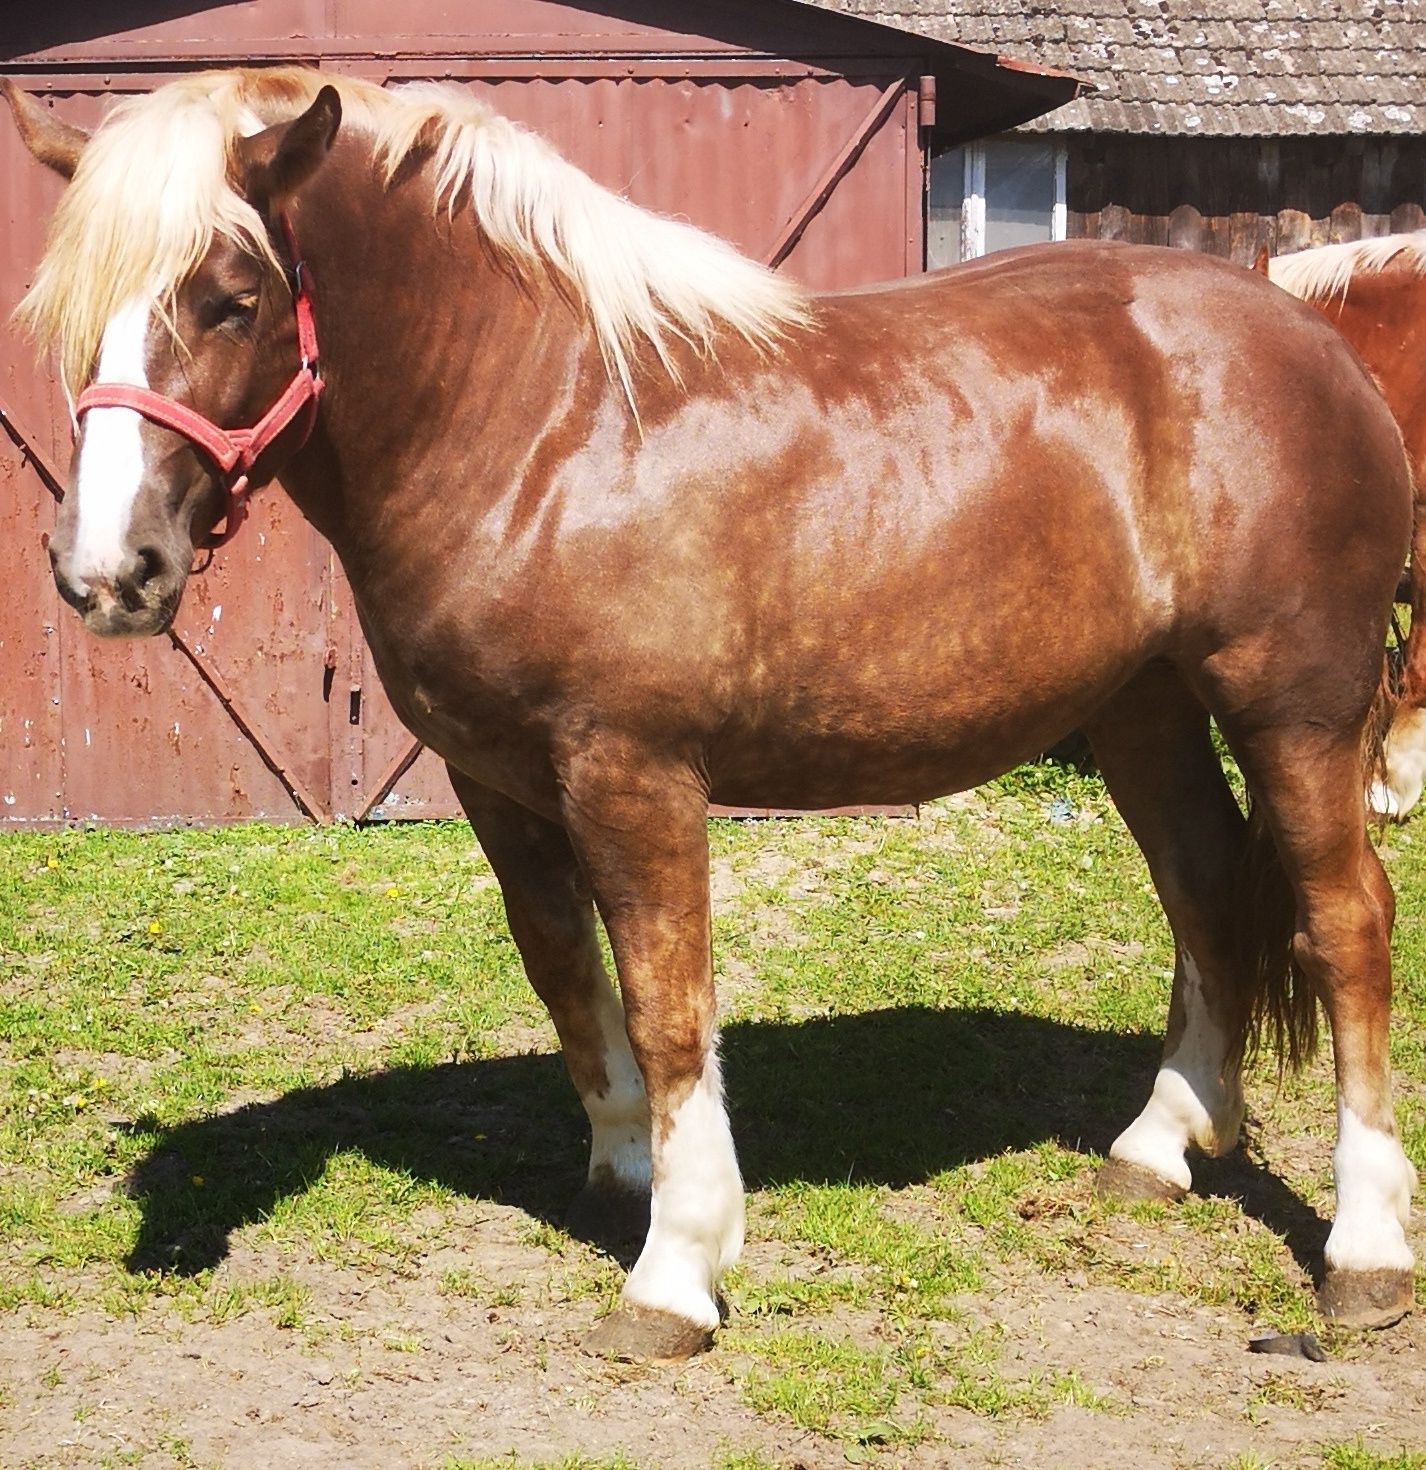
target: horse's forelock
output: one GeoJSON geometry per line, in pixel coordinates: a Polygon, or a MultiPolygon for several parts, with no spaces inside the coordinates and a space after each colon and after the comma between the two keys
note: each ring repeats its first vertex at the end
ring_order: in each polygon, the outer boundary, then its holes
{"type": "Polygon", "coordinates": [[[58,349],[64,383],[72,394],[89,378],[106,325],[118,309],[137,298],[152,299],[163,316],[175,290],[202,260],[217,236],[226,236],[257,255],[272,257],[266,230],[256,210],[233,188],[229,175],[234,143],[249,127],[256,89],[244,86],[248,73],[205,73],[120,103],[96,130],[57,209],[36,279],[18,311],[42,343],[58,349]]]}

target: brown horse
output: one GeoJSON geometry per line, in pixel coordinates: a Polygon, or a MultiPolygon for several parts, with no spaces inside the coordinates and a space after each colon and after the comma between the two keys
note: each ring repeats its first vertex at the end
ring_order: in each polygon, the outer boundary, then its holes
{"type": "Polygon", "coordinates": [[[531,983],[549,1007],[594,1135],[582,1214],[589,1229],[633,1212],[648,1229],[619,1306],[590,1339],[605,1351],[667,1358],[704,1346],[718,1321],[716,1281],[741,1248],[744,1203],[716,1053],[705,817],[710,800],[759,807],[908,802],[980,783],[1081,725],[1149,866],[1174,932],[1177,960],[1164,1059],[1147,1106],[1111,1149],[1106,1188],[1175,1196],[1190,1186],[1187,1150],[1231,1150],[1244,1112],[1239,1064],[1259,1023],[1296,1057],[1311,1043],[1319,997],[1332,1023],[1338,1078],[1337,1216],[1325,1251],[1324,1310],[1348,1323],[1386,1324],[1410,1307],[1412,1259],[1404,1233],[1414,1179],[1394,1129],[1387,1046],[1393,894],[1365,834],[1363,752],[1381,676],[1384,629],[1410,531],[1410,482],[1396,425],[1358,360],[1322,318],[1249,273],[1179,252],[1087,244],[1020,251],[895,286],[809,298],[697,230],[633,209],[464,93],[425,86],[391,92],[290,69],[192,76],[119,106],[89,139],[11,88],[9,100],[36,155],[72,176],[25,311],[83,393],[72,480],[50,548],[59,589],[96,633],[151,635],[171,620],[197,547],[242,504],[234,474],[282,483],[340,555],[388,693],[409,727],[440,754],[498,878],[531,983]],[[1245,771],[1260,818],[1244,820],[1209,741],[1213,715],[1245,771]],[[600,963],[595,912],[607,928],[620,984],[617,998],[600,963]]]}
{"type": "Polygon", "coordinates": [[[1425,231],[1330,245],[1265,262],[1268,275],[1277,285],[1312,304],[1329,319],[1355,348],[1379,386],[1401,429],[1418,492],[1409,581],[1411,621],[1404,652],[1399,699],[1386,745],[1386,780],[1372,787],[1371,802],[1379,812],[1401,820],[1419,802],[1426,779],[1426,498],[1426,373],[1421,366],[1426,349],[1426,235],[1425,231]]]}

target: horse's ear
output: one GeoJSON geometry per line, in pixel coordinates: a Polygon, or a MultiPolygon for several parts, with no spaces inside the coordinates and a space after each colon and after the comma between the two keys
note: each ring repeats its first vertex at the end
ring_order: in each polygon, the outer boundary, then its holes
{"type": "Polygon", "coordinates": [[[1266,276],[1270,274],[1269,269],[1269,250],[1265,244],[1259,247],[1251,268],[1255,272],[1266,276]]]}
{"type": "Polygon", "coordinates": [[[31,95],[22,90],[9,78],[2,78],[0,83],[22,139],[29,151],[39,160],[66,178],[72,177],[80,155],[89,137],[87,132],[63,121],[31,95]]]}
{"type": "Polygon", "coordinates": [[[290,196],[308,180],[324,160],[334,140],[341,118],[341,101],[335,87],[328,85],[322,88],[306,111],[291,122],[276,125],[241,141],[239,151],[244,191],[250,199],[263,206],[278,203],[290,196]]]}

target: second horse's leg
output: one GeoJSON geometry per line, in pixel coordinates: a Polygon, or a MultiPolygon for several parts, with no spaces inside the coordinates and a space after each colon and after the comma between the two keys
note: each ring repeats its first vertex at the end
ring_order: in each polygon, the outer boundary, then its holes
{"type": "Polygon", "coordinates": [[[1377,813],[1402,821],[1419,801],[1426,781],[1426,502],[1426,486],[1418,486],[1414,510],[1415,520],[1409,576],[1411,621],[1403,653],[1400,694],[1385,745],[1386,780],[1372,782],[1369,802],[1377,813]]]}
{"type": "Polygon", "coordinates": [[[500,884],[509,924],[533,988],[548,1008],[560,1040],[565,1063],[591,1123],[592,1141],[587,1185],[571,1209],[568,1225],[576,1234],[613,1246],[637,1245],[646,1235],[651,1181],[649,1112],[642,1077],[630,1051],[622,1007],[607,978],[599,948],[592,900],[565,830],[451,770],[452,784],[500,884]]]}

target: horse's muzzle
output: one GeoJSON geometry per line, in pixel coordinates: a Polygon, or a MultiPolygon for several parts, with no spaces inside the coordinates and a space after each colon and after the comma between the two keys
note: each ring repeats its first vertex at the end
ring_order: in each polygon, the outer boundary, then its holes
{"type": "Polygon", "coordinates": [[[89,632],[104,638],[140,638],[163,633],[169,628],[175,615],[186,576],[186,568],[177,568],[169,557],[156,547],[141,547],[126,558],[116,573],[86,576],[76,573],[53,542],[49,550],[57,589],[62,599],[76,609],[89,632]]]}

